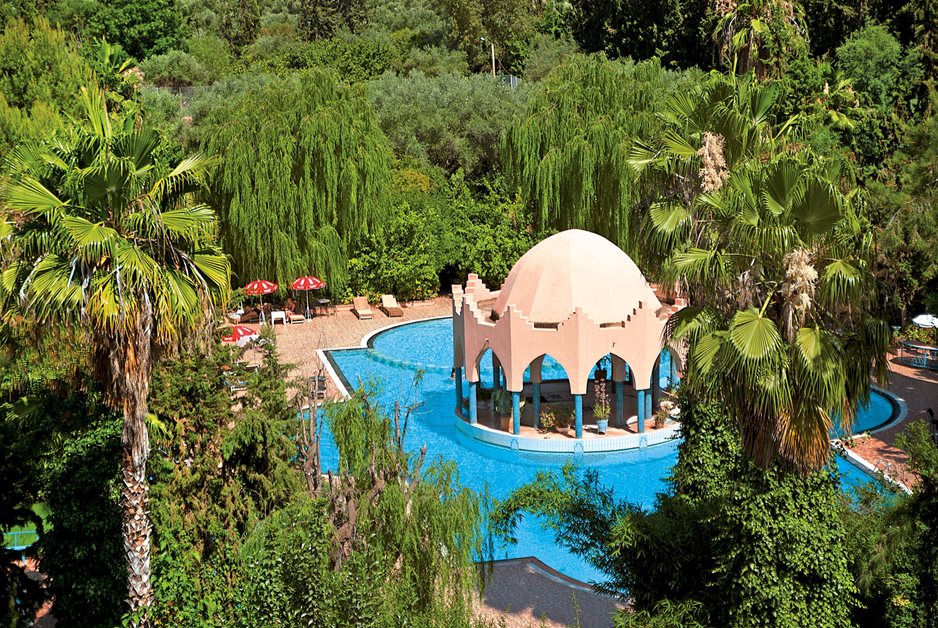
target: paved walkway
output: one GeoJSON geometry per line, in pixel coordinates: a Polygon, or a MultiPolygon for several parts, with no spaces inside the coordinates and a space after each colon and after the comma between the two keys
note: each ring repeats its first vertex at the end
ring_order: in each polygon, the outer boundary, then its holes
{"type": "Polygon", "coordinates": [[[477,611],[480,616],[506,628],[555,628],[578,625],[590,628],[606,628],[614,625],[613,614],[625,606],[613,598],[598,594],[589,587],[554,570],[534,557],[495,561],[491,572],[488,576],[482,598],[477,604],[477,611]]]}
{"type": "Polygon", "coordinates": [[[927,408],[931,407],[938,411],[938,371],[931,371],[907,366],[899,363],[896,355],[891,355],[889,363],[889,381],[888,390],[904,400],[908,409],[906,420],[902,423],[865,438],[858,438],[851,450],[875,467],[881,469],[885,467],[895,470],[895,478],[907,486],[913,486],[916,482],[915,476],[908,471],[906,454],[893,445],[895,436],[905,428],[909,421],[923,419],[927,408]]]}

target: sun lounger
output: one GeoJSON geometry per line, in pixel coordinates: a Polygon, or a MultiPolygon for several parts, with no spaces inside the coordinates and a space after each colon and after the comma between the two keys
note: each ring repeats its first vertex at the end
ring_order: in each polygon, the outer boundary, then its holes
{"type": "Polygon", "coordinates": [[[365,297],[353,297],[353,306],[352,311],[359,319],[364,320],[373,319],[373,313],[365,297]]]}
{"type": "Polygon", "coordinates": [[[403,316],[403,312],[396,299],[393,295],[382,295],[381,300],[382,298],[381,310],[389,317],[399,317],[403,316]]]}

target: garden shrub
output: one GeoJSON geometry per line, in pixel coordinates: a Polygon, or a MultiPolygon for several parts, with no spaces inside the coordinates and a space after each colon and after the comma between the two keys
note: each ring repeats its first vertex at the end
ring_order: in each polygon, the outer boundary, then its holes
{"type": "Polygon", "coordinates": [[[425,451],[407,452],[402,448],[412,407],[397,406],[393,420],[376,407],[370,392],[359,388],[347,402],[327,407],[325,414],[339,450],[339,465],[320,492],[270,516],[254,530],[242,553],[247,575],[244,591],[246,625],[303,624],[324,627],[354,625],[397,627],[403,624],[432,627],[466,627],[475,625],[469,600],[478,582],[478,570],[471,562],[482,552],[481,505],[478,495],[460,486],[455,462],[425,461],[425,451]]]}
{"type": "Polygon", "coordinates": [[[256,373],[247,373],[235,359],[241,350],[218,349],[211,355],[189,353],[157,365],[151,390],[150,408],[155,417],[150,461],[151,485],[151,512],[154,528],[153,564],[155,603],[151,616],[161,625],[186,626],[229,626],[235,622],[244,570],[239,555],[245,537],[262,518],[296,498],[304,490],[299,470],[289,462],[296,449],[289,439],[295,428],[294,410],[286,403],[285,384],[288,372],[276,357],[273,335],[268,334],[259,351],[263,365],[256,373]],[[247,390],[235,400],[230,389],[243,383],[247,390]]]}
{"type": "Polygon", "coordinates": [[[61,624],[79,627],[117,626],[125,610],[127,591],[119,486],[122,416],[104,410],[99,400],[76,397],[62,412],[69,417],[56,446],[46,458],[44,494],[50,510],[49,529],[39,543],[40,569],[49,576],[50,593],[55,597],[55,618],[61,624]]]}
{"type": "Polygon", "coordinates": [[[826,469],[801,478],[778,467],[762,470],[742,455],[737,428],[718,405],[681,395],[683,441],[679,447],[679,459],[670,480],[670,492],[658,496],[653,511],[616,500],[610,488],[602,486],[597,472],[566,467],[560,477],[545,472],[495,508],[496,528],[510,540],[514,523],[523,511],[544,515],[558,542],[602,570],[607,579],[601,587],[634,598],[637,610],[653,618],[658,611],[666,614],[660,625],[669,625],[665,618],[675,616],[706,625],[745,626],[764,623],[776,626],[847,626],[856,603],[856,590],[845,547],[846,531],[841,515],[844,507],[836,475],[826,469]]]}
{"type": "Polygon", "coordinates": [[[850,35],[844,43],[836,49],[836,67],[852,80],[854,85],[868,103],[882,109],[888,108],[893,100],[893,91],[899,76],[899,68],[902,48],[897,40],[884,26],[871,24],[850,35]]]}
{"type": "Polygon", "coordinates": [[[461,76],[452,74],[429,76],[417,72],[404,76],[386,74],[369,85],[369,94],[381,127],[399,158],[413,160],[420,165],[434,165],[452,174],[461,168],[469,179],[490,174],[498,165],[500,137],[513,116],[520,110],[524,97],[523,93],[485,75],[461,76]]]}
{"type": "Polygon", "coordinates": [[[206,84],[209,80],[211,75],[203,63],[190,54],[179,50],[174,50],[165,54],[153,56],[141,63],[140,67],[149,83],[161,87],[176,87],[206,84]]]}

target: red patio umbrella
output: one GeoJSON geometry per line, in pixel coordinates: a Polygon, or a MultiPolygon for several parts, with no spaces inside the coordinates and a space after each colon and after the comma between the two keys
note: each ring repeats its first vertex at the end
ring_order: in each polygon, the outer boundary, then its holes
{"type": "Polygon", "coordinates": [[[295,290],[298,290],[306,292],[306,319],[310,318],[310,312],[308,296],[308,291],[313,290],[317,290],[325,287],[326,283],[318,278],[311,276],[304,276],[296,279],[291,283],[291,287],[295,290]]]}
{"type": "Polygon", "coordinates": [[[259,331],[243,325],[233,325],[230,330],[231,333],[227,336],[222,337],[222,342],[239,344],[240,347],[244,345],[239,341],[241,341],[252,337],[258,335],[259,331]]]}
{"type": "Polygon", "coordinates": [[[260,296],[261,310],[261,321],[265,322],[265,315],[263,305],[263,295],[275,292],[278,288],[278,284],[265,280],[255,280],[246,285],[243,290],[245,294],[256,296],[260,296]]]}

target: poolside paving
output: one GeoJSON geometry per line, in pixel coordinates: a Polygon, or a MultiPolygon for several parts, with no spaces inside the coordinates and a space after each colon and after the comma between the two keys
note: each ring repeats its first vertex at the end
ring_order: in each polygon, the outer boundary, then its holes
{"type": "MultiPolygon", "coordinates": [[[[273,327],[277,337],[278,356],[286,363],[294,365],[293,377],[305,378],[319,373],[321,366],[316,350],[336,348],[358,347],[364,336],[383,327],[399,323],[450,315],[452,311],[451,299],[443,297],[436,299],[411,303],[402,303],[403,316],[391,318],[380,311],[377,306],[373,306],[374,317],[369,320],[359,320],[352,312],[350,306],[338,306],[334,315],[315,317],[306,324],[283,325],[279,323],[273,327]]],[[[335,400],[341,396],[331,378],[327,378],[327,396],[335,400]]],[[[256,356],[249,350],[244,357],[249,361],[256,360],[256,356]]],[[[247,325],[256,329],[257,325],[247,325]]]]}
{"type": "Polygon", "coordinates": [[[858,438],[851,450],[878,469],[888,469],[889,474],[907,486],[914,486],[916,478],[907,468],[908,459],[905,453],[894,446],[895,436],[906,428],[910,420],[924,420],[927,407],[938,409],[938,372],[912,367],[899,363],[897,356],[891,355],[889,361],[888,390],[904,400],[908,409],[906,420],[900,424],[874,434],[866,438],[858,438]]]}
{"type": "Polygon", "coordinates": [[[587,627],[605,628],[614,625],[613,615],[626,606],[614,598],[597,593],[585,584],[569,578],[551,568],[534,557],[496,561],[486,579],[486,584],[481,600],[477,601],[476,609],[479,616],[506,628],[518,628],[539,627],[551,628],[577,625],[587,627]]]}

